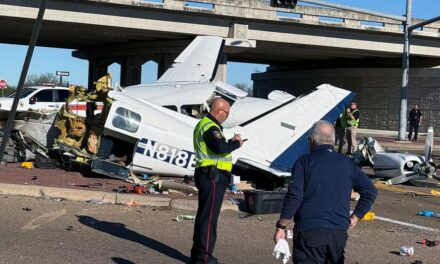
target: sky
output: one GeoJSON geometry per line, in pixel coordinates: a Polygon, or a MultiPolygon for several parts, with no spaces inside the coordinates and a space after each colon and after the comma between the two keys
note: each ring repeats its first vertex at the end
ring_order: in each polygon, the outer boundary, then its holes
{"type": "MultiPolygon", "coordinates": [[[[69,71],[71,76],[62,78],[71,84],[87,86],[88,65],[88,61],[74,58],[71,56],[72,50],[40,47],[36,47],[34,51],[32,60],[29,68],[28,75],[34,74],[53,73],[57,71],[69,71]]],[[[14,85],[18,83],[25,56],[27,51],[27,46],[21,45],[0,44],[0,56],[2,63],[0,67],[0,79],[7,80],[9,84],[14,85]]],[[[323,1],[339,4],[397,15],[405,15],[406,0],[325,0],[323,1]]],[[[227,69],[227,82],[231,84],[243,83],[249,86],[252,86],[251,74],[257,72],[264,72],[267,65],[228,62],[227,69]]],[[[440,0],[413,0],[412,11],[413,17],[425,19],[429,19],[440,15],[440,0]]],[[[142,83],[150,83],[156,80],[157,65],[151,62],[144,64],[142,72],[142,83]]],[[[114,64],[109,67],[109,71],[113,76],[113,81],[119,83],[120,76],[119,75],[120,65],[114,64]]]]}

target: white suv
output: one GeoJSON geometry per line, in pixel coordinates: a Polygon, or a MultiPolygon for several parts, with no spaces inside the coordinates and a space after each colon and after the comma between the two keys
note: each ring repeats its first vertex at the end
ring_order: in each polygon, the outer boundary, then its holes
{"type": "MultiPolygon", "coordinates": [[[[21,97],[18,104],[16,117],[14,118],[19,119],[23,115],[30,109],[37,111],[41,113],[51,113],[56,112],[64,105],[69,94],[69,88],[65,87],[51,86],[31,86],[23,89],[21,97]]],[[[15,90],[4,97],[0,97],[0,121],[7,120],[10,110],[12,106],[15,95],[15,90]]]]}

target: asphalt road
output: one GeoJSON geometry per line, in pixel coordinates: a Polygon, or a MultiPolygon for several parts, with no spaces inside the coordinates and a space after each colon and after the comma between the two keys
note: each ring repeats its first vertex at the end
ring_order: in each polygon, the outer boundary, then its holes
{"type": "MultiPolygon", "coordinates": [[[[161,208],[145,207],[141,208],[118,205],[99,205],[87,203],[19,197],[2,197],[0,199],[0,230],[1,234],[0,263],[183,263],[188,260],[191,244],[193,221],[176,222],[172,220],[176,215],[189,213],[161,208]]],[[[419,210],[438,210],[440,206],[440,197],[427,197],[381,190],[373,209],[377,216],[388,218],[421,227],[408,226],[379,220],[363,221],[353,230],[349,231],[350,236],[346,250],[347,263],[411,263],[419,259],[425,263],[438,263],[440,246],[429,248],[419,243],[423,238],[440,239],[440,219],[415,215],[419,210]],[[398,256],[400,246],[412,246],[416,250],[413,257],[398,256]],[[431,228],[435,231],[428,231],[419,228],[431,228]]],[[[235,211],[223,211],[219,221],[219,237],[216,247],[216,254],[223,263],[282,263],[272,258],[274,224],[278,217],[276,214],[255,216],[235,211]]],[[[404,187],[410,190],[425,190],[413,187],[404,187]]]]}

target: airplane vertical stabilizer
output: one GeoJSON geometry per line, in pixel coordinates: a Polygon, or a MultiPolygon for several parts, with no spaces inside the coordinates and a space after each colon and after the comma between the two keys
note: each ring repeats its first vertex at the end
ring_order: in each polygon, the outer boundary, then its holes
{"type": "Polygon", "coordinates": [[[161,76],[157,82],[207,82],[213,79],[217,66],[218,58],[223,46],[224,41],[221,37],[199,36],[194,39],[191,43],[174,61],[171,67],[161,76]]]}

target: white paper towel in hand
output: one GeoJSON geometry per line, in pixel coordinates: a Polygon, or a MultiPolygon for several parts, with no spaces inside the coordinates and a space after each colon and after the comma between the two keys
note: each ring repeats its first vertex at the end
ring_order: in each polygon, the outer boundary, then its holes
{"type": "Polygon", "coordinates": [[[291,255],[288,243],[285,239],[279,239],[277,243],[274,248],[273,253],[273,255],[277,260],[282,254],[283,258],[283,264],[286,264],[288,261],[291,255]]]}

